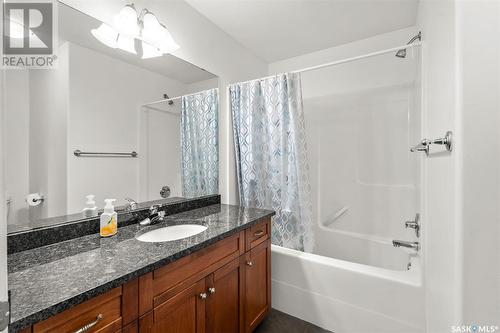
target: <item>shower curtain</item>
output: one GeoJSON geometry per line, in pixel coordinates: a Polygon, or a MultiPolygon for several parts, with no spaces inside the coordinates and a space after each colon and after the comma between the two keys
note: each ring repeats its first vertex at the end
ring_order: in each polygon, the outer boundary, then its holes
{"type": "Polygon", "coordinates": [[[276,210],[277,214],[273,219],[272,243],[278,245],[311,253],[313,249],[312,214],[311,195],[305,136],[305,128],[302,102],[301,83],[299,74],[281,74],[275,77],[235,84],[229,87],[231,108],[233,117],[233,127],[240,201],[243,206],[276,210]]]}
{"type": "Polygon", "coordinates": [[[218,193],[218,181],[219,177],[218,170],[218,94],[217,89],[211,89],[195,94],[182,97],[181,126],[181,166],[182,192],[184,197],[194,197],[218,193]]]}

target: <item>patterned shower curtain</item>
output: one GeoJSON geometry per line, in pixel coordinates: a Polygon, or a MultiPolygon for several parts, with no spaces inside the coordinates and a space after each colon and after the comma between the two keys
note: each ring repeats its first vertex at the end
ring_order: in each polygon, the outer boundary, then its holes
{"type": "Polygon", "coordinates": [[[212,89],[195,94],[182,97],[181,128],[181,149],[182,153],[181,160],[182,191],[184,197],[194,197],[218,193],[219,166],[218,155],[218,94],[217,89],[212,89]]]}
{"type": "Polygon", "coordinates": [[[305,129],[300,76],[296,74],[282,74],[275,77],[235,84],[229,86],[235,144],[240,201],[243,206],[272,209],[278,212],[273,221],[272,243],[277,245],[308,252],[313,252],[312,214],[311,195],[305,136],[305,129]]]}

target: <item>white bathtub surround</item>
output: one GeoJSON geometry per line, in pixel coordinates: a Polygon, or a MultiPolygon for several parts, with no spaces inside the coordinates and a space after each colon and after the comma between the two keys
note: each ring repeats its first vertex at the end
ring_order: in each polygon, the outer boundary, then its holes
{"type": "MultiPolygon", "coordinates": [[[[417,238],[415,229],[405,229],[405,222],[413,220],[416,213],[422,212],[421,197],[421,154],[408,150],[422,139],[421,82],[421,46],[408,47],[406,59],[395,57],[396,51],[382,53],[302,74],[306,136],[309,150],[314,220],[315,246],[313,253],[302,253],[277,246],[273,247],[273,306],[280,310],[335,332],[377,333],[425,332],[424,292],[420,253],[404,248],[393,248],[392,241],[396,239],[411,242],[425,243],[424,237],[417,238]]],[[[301,63],[299,57],[290,60],[290,66],[306,67],[319,64],[306,55],[301,63]]],[[[273,67],[295,71],[296,67],[287,67],[285,60],[273,67]]],[[[391,33],[388,40],[399,34],[391,33]]],[[[414,35],[407,29],[408,38],[414,35]]],[[[345,48],[352,51],[353,44],[345,48]]],[[[352,54],[356,58],[364,53],[352,54]]]]}
{"type": "MultiPolygon", "coordinates": [[[[297,317],[334,332],[373,333],[397,333],[424,332],[425,322],[423,311],[423,293],[420,262],[419,258],[412,258],[412,266],[410,270],[394,270],[359,264],[333,258],[272,246],[273,269],[272,273],[273,307],[279,310],[297,317]]],[[[392,251],[402,251],[393,247],[392,251]]]]}

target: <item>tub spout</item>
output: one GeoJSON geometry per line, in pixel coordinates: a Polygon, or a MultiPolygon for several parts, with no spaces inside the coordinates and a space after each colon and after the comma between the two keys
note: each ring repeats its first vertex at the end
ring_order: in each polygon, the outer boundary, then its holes
{"type": "Polygon", "coordinates": [[[402,247],[414,249],[415,251],[419,251],[420,247],[420,244],[417,242],[413,242],[398,240],[393,240],[393,242],[392,242],[394,247],[402,247]]]}

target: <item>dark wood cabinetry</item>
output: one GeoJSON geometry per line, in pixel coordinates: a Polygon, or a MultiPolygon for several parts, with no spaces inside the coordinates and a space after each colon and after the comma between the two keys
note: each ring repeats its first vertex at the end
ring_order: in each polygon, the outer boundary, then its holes
{"type": "Polygon", "coordinates": [[[208,293],[206,315],[207,333],[222,333],[243,332],[244,307],[243,300],[244,295],[242,266],[240,264],[240,259],[238,258],[219,269],[207,277],[206,281],[208,293]]]}
{"type": "Polygon", "coordinates": [[[179,332],[192,333],[201,333],[205,332],[205,311],[206,303],[205,298],[202,298],[205,288],[205,281],[201,280],[173,295],[158,306],[154,307],[153,311],[149,312],[140,318],[139,323],[139,332],[144,333],[175,333],[179,332]]]}
{"type": "Polygon", "coordinates": [[[269,312],[271,305],[271,285],[270,218],[249,228],[147,274],[37,324],[23,332],[42,333],[54,332],[63,333],[73,333],[91,324],[91,326],[80,332],[94,333],[248,333],[253,331],[269,312]]]}
{"type": "Polygon", "coordinates": [[[265,317],[269,312],[271,305],[271,257],[270,240],[266,240],[255,247],[245,254],[245,270],[245,283],[244,287],[245,291],[243,296],[245,309],[245,332],[252,332],[256,327],[265,317]]]}

